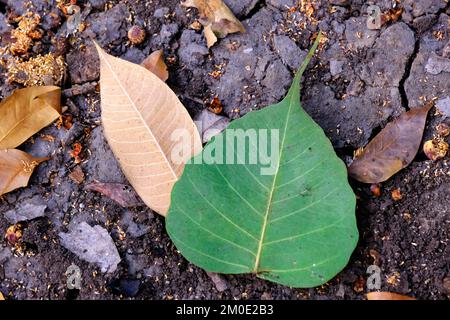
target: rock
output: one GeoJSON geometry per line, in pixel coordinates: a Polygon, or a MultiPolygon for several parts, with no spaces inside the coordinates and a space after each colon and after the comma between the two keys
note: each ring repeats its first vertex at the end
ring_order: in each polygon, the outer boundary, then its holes
{"type": "Polygon", "coordinates": [[[11,30],[11,26],[7,23],[5,15],[2,13],[0,13],[0,35],[11,30]]]}
{"type": "Polygon", "coordinates": [[[402,4],[405,6],[410,6],[413,8],[412,13],[413,16],[416,17],[424,15],[429,13],[434,14],[438,13],[438,11],[446,7],[447,3],[446,1],[440,0],[405,0],[402,4]]]}
{"type": "Polygon", "coordinates": [[[126,180],[120,168],[120,166],[114,156],[105,139],[103,133],[103,128],[100,126],[92,130],[90,139],[89,148],[96,152],[92,152],[90,158],[85,167],[86,171],[91,173],[90,176],[91,180],[106,181],[110,183],[126,183],[126,180]]]}
{"type": "Polygon", "coordinates": [[[268,0],[267,3],[281,10],[286,10],[290,8],[295,6],[297,2],[296,0],[268,0]]]}
{"type": "Polygon", "coordinates": [[[287,36],[274,36],[274,48],[279,55],[283,62],[292,69],[298,69],[305,58],[307,53],[301,50],[296,44],[296,43],[287,36]]]}
{"type": "Polygon", "coordinates": [[[179,27],[178,24],[174,23],[170,23],[172,24],[163,25],[160,32],[159,37],[160,40],[159,45],[164,44],[169,44],[179,31],[179,27]]]}
{"type": "Polygon", "coordinates": [[[447,98],[437,100],[435,104],[437,109],[447,118],[450,118],[450,97],[445,97],[447,98]]]}
{"type": "Polygon", "coordinates": [[[443,50],[443,52],[442,57],[446,58],[450,58],[450,40],[449,40],[443,50]]]}
{"type": "Polygon", "coordinates": [[[450,277],[447,277],[443,279],[442,284],[443,290],[445,294],[449,297],[450,297],[450,277]]]}
{"type": "Polygon", "coordinates": [[[409,77],[405,80],[405,90],[410,108],[415,108],[424,105],[423,96],[431,98],[433,97],[444,98],[448,95],[449,87],[449,73],[445,70],[448,70],[448,63],[449,59],[444,56],[438,56],[443,53],[447,43],[446,41],[437,41],[434,32],[446,32],[450,16],[445,14],[441,14],[437,23],[429,30],[420,37],[419,50],[415,58],[411,68],[409,77]]]}
{"type": "Polygon", "coordinates": [[[222,292],[228,289],[228,284],[224,278],[220,275],[216,273],[208,272],[206,272],[207,274],[213,282],[217,290],[217,291],[222,292]]]}
{"type": "Polygon", "coordinates": [[[261,300],[273,300],[273,297],[271,293],[269,292],[264,292],[261,296],[261,300]]]}
{"type": "Polygon", "coordinates": [[[291,74],[279,59],[275,59],[267,68],[265,78],[260,83],[266,88],[265,92],[269,97],[273,98],[273,101],[280,101],[285,95],[285,93],[291,84],[292,78],[291,74]]]}
{"type": "Polygon", "coordinates": [[[200,134],[202,138],[202,142],[205,143],[209,142],[213,137],[221,132],[229,125],[230,121],[228,118],[212,113],[206,109],[201,112],[195,116],[194,121],[200,134]]]}
{"type": "Polygon", "coordinates": [[[417,18],[413,20],[413,26],[419,34],[421,34],[425,32],[433,26],[433,25],[436,21],[436,16],[434,15],[426,15],[417,18]]]}
{"type": "Polygon", "coordinates": [[[93,45],[89,45],[83,49],[79,49],[72,51],[68,53],[66,59],[69,71],[69,73],[72,83],[79,84],[99,79],[100,75],[99,64],[99,60],[97,52],[93,45]],[[86,63],[87,60],[90,63],[86,63]]]}
{"type": "Polygon", "coordinates": [[[85,222],[82,222],[77,225],[68,233],[59,233],[61,244],[67,249],[79,257],[79,258],[88,262],[97,264],[100,268],[102,272],[110,273],[115,271],[119,262],[121,261],[118,251],[106,229],[98,225],[92,227],[85,222]]]}
{"type": "Polygon", "coordinates": [[[186,65],[190,67],[195,67],[201,65],[204,61],[204,57],[210,53],[201,35],[192,30],[185,30],[182,34],[180,41],[180,48],[178,52],[179,57],[181,62],[186,65]]]}
{"type": "Polygon", "coordinates": [[[156,9],[153,16],[156,18],[165,18],[163,17],[170,13],[170,9],[167,7],[164,7],[156,9]]]}
{"type": "Polygon", "coordinates": [[[78,122],[74,122],[72,126],[69,130],[65,130],[61,140],[61,143],[65,146],[69,146],[74,143],[76,139],[80,137],[84,132],[84,126],[78,122]]]}
{"type": "Polygon", "coordinates": [[[47,206],[42,198],[37,196],[30,199],[28,199],[19,204],[15,208],[4,213],[5,218],[7,219],[9,223],[14,224],[23,221],[27,221],[32,220],[39,217],[43,217],[47,206]]]}
{"type": "Polygon", "coordinates": [[[343,284],[341,284],[343,283],[339,284],[339,287],[337,293],[336,291],[336,296],[340,298],[344,298],[345,296],[345,288],[343,284]]]}
{"type": "Polygon", "coordinates": [[[127,253],[125,257],[128,267],[128,274],[132,276],[136,276],[136,274],[142,271],[143,271],[147,264],[147,256],[142,254],[138,255],[130,254],[127,253]]]}
{"type": "Polygon", "coordinates": [[[345,61],[336,60],[332,59],[334,60],[330,60],[330,72],[332,76],[335,76],[339,74],[343,71],[343,67],[345,63],[345,61]]]}
{"type": "Polygon", "coordinates": [[[249,14],[257,4],[258,4],[259,0],[224,0],[225,4],[230,8],[235,15],[239,18],[243,17],[249,14]]]}
{"type": "MultiPolygon", "coordinates": [[[[129,17],[130,13],[128,10],[127,5],[123,3],[119,3],[109,10],[95,14],[90,14],[87,22],[88,28],[83,32],[87,35],[93,35],[101,47],[106,48],[112,45],[118,45],[127,39],[127,34],[128,30],[131,26],[131,23],[124,17],[129,17]]],[[[87,61],[91,61],[89,60],[83,60],[80,62],[87,61]]]]}
{"type": "Polygon", "coordinates": [[[108,0],[90,0],[90,4],[91,4],[93,8],[101,10],[102,9],[104,9],[106,3],[108,3],[108,0]]]}
{"type": "Polygon", "coordinates": [[[356,71],[360,74],[361,80],[372,86],[385,87],[398,87],[401,80],[405,72],[406,64],[414,51],[415,45],[415,39],[414,32],[404,23],[399,22],[389,27],[380,35],[372,49],[369,49],[368,53],[369,61],[363,65],[357,66],[356,71]]]}
{"type": "Polygon", "coordinates": [[[119,280],[119,286],[117,289],[126,296],[129,297],[134,297],[138,294],[140,287],[140,281],[138,280],[126,279],[123,279],[119,280]]]}
{"type": "Polygon", "coordinates": [[[3,265],[12,255],[11,250],[8,248],[4,248],[0,250],[0,265],[3,265]]]}
{"type": "Polygon", "coordinates": [[[347,47],[351,50],[355,50],[365,48],[370,48],[375,42],[378,36],[379,31],[375,30],[369,30],[367,27],[367,17],[359,17],[357,18],[352,18],[348,19],[345,23],[345,36],[347,43],[347,47]]]}
{"type": "Polygon", "coordinates": [[[163,269],[160,264],[155,264],[145,269],[144,270],[144,276],[147,277],[160,277],[163,273],[163,269]]]}
{"type": "Polygon", "coordinates": [[[137,64],[141,64],[144,59],[146,58],[145,54],[141,50],[136,47],[130,47],[125,54],[121,56],[121,58],[130,62],[137,64]]]}
{"type": "Polygon", "coordinates": [[[142,224],[135,223],[133,219],[134,215],[135,214],[131,211],[125,211],[122,217],[121,221],[121,225],[128,235],[134,238],[138,238],[141,237],[150,232],[150,226],[142,224]]]}
{"type": "Polygon", "coordinates": [[[450,59],[439,56],[435,53],[433,52],[428,59],[427,63],[425,66],[426,71],[429,73],[433,75],[437,75],[441,73],[442,72],[450,72],[450,59]]]}
{"type": "Polygon", "coordinates": [[[330,0],[328,1],[331,5],[340,6],[346,6],[350,5],[351,1],[349,0],[330,0]]]}

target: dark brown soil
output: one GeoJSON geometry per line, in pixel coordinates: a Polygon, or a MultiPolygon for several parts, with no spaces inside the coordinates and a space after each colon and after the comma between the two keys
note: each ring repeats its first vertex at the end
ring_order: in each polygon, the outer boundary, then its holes
{"type": "MultiPolygon", "coordinates": [[[[344,161],[349,162],[354,150],[365,145],[387,122],[406,110],[420,106],[422,97],[446,99],[450,88],[450,74],[445,71],[435,75],[426,72],[424,67],[432,51],[441,56],[449,40],[449,5],[438,0],[404,1],[405,11],[399,21],[386,25],[380,30],[355,36],[359,31],[367,32],[365,24],[367,4],[363,1],[318,1],[314,14],[319,24],[289,16],[284,5],[295,1],[257,1],[257,5],[249,9],[251,1],[226,1],[246,26],[248,33],[229,36],[208,52],[201,34],[188,28],[197,15],[196,11],[182,9],[177,0],[129,1],[78,1],[86,27],[85,31],[67,35],[66,17],[56,8],[56,1],[32,0],[30,10],[38,12],[44,18],[41,26],[46,32],[41,44],[33,46],[31,56],[52,52],[62,55],[68,64],[67,76],[61,87],[68,90],[76,84],[87,84],[89,93],[63,98],[75,125],[69,130],[50,126],[40,133],[56,137],[54,142],[47,141],[39,134],[20,148],[36,156],[52,155],[52,159],[39,166],[27,187],[5,195],[0,202],[0,235],[11,225],[2,214],[33,198],[44,199],[47,206],[45,217],[24,222],[23,241],[25,248],[21,254],[6,241],[0,241],[0,291],[10,299],[358,299],[365,299],[368,266],[375,264],[381,268],[381,290],[406,294],[421,299],[449,299],[450,291],[443,279],[450,277],[450,174],[448,158],[436,162],[428,161],[421,151],[412,164],[382,185],[382,196],[374,198],[367,185],[351,182],[358,199],[357,215],[360,241],[347,267],[329,283],[313,289],[294,289],[274,284],[249,275],[222,275],[217,278],[190,264],[177,252],[165,230],[164,219],[145,207],[126,209],[97,193],[85,190],[85,184],[94,181],[127,183],[103,137],[100,120],[99,95],[95,89],[98,78],[98,61],[90,39],[94,39],[112,54],[137,63],[155,50],[163,49],[166,57],[172,57],[169,83],[193,116],[206,107],[206,102],[217,94],[224,106],[224,115],[233,119],[277,101],[285,94],[297,65],[296,58],[311,46],[313,34],[320,28],[327,33],[328,41],[305,76],[302,102],[304,107],[324,129],[344,161]],[[82,221],[106,227],[113,239],[123,261],[114,273],[104,274],[94,265],[83,261],[60,245],[58,233],[67,231],[70,225],[82,221]],[[87,178],[79,186],[68,176],[76,165],[69,154],[75,142],[82,143],[84,160],[80,165],[87,178]],[[80,267],[82,274],[82,290],[67,290],[65,271],[72,263],[80,267]],[[127,44],[127,31],[132,24],[145,26],[147,39],[139,47],[127,44]],[[222,64],[222,76],[217,80],[208,74],[222,64]],[[400,187],[402,200],[392,201],[391,191],[400,187]],[[59,16],[62,24],[47,20],[51,10],[59,16]],[[307,24],[305,29],[299,28],[296,19],[307,24]],[[436,39],[436,32],[443,32],[444,39],[436,39]],[[250,55],[245,53],[247,48],[253,48],[250,55]],[[230,51],[230,44],[238,48],[230,51]]],[[[24,14],[27,1],[0,0],[0,20],[1,44],[6,45],[8,33],[17,25],[6,25],[2,21],[24,14]]],[[[424,138],[432,137],[436,124],[447,120],[431,111],[424,138]]],[[[0,94],[5,97],[20,85],[7,83],[0,79],[0,94]]],[[[373,1],[385,11],[390,8],[390,1],[373,1]]]]}

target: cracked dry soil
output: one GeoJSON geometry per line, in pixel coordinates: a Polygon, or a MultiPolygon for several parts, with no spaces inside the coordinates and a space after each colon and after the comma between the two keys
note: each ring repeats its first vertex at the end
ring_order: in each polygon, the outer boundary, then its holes
{"type": "MultiPolygon", "coordinates": [[[[377,4],[383,13],[392,7],[392,1],[329,0],[313,1],[315,9],[311,16],[288,12],[298,2],[293,0],[224,0],[247,27],[247,33],[228,36],[208,51],[202,33],[188,28],[198,15],[195,11],[182,9],[177,0],[105,0],[77,1],[85,28],[74,34],[54,0],[0,0],[0,31],[2,47],[15,25],[14,18],[30,10],[42,16],[43,38],[31,47],[30,56],[51,52],[63,56],[67,64],[67,73],[62,84],[65,94],[64,103],[74,125],[68,130],[51,125],[20,147],[35,156],[51,156],[51,160],[39,165],[27,187],[5,195],[0,202],[1,214],[28,202],[46,205],[45,216],[24,223],[22,255],[4,240],[0,241],[0,292],[13,299],[364,299],[367,267],[375,263],[381,268],[382,290],[410,295],[420,299],[448,299],[450,295],[450,244],[450,172],[448,158],[432,163],[420,152],[410,166],[382,185],[382,195],[375,199],[368,186],[351,182],[358,199],[357,216],[361,239],[347,267],[331,281],[321,287],[309,289],[293,289],[261,280],[251,275],[211,275],[187,262],[176,250],[165,232],[164,219],[144,207],[125,209],[98,194],[85,190],[85,184],[94,181],[127,183],[103,137],[100,119],[99,94],[95,90],[99,75],[98,60],[90,39],[94,39],[112,54],[139,64],[151,51],[162,49],[171,62],[169,83],[193,116],[206,107],[206,102],[217,95],[224,107],[224,114],[233,119],[277,101],[284,96],[296,70],[311,44],[311,38],[320,29],[326,33],[328,39],[304,76],[301,104],[326,132],[340,157],[348,163],[356,149],[363,146],[388,122],[406,110],[422,106],[424,101],[436,98],[444,105],[450,95],[449,3],[442,0],[412,0],[400,1],[404,11],[398,21],[384,25],[380,30],[369,30],[366,26],[368,4],[377,4]],[[122,259],[115,273],[104,273],[95,265],[83,261],[63,247],[58,236],[80,222],[103,226],[112,237],[122,259]],[[83,285],[80,290],[67,290],[65,271],[73,263],[81,268],[83,285]],[[143,26],[148,34],[146,40],[137,47],[127,43],[127,31],[133,23],[143,26]],[[75,142],[83,146],[83,161],[78,165],[69,154],[75,142]],[[85,173],[84,183],[78,184],[68,177],[77,165],[85,173]],[[398,201],[391,200],[391,190],[400,188],[403,198],[398,201]],[[69,89],[81,84],[87,91],[76,95],[69,89]]],[[[432,137],[436,125],[449,119],[432,111],[427,122],[424,139],[432,137]]],[[[6,82],[6,75],[0,78],[0,93],[3,99],[19,85],[6,82]]],[[[11,223],[0,214],[0,234],[4,234],[11,223]]],[[[2,76],[8,72],[2,67],[2,76]]]]}

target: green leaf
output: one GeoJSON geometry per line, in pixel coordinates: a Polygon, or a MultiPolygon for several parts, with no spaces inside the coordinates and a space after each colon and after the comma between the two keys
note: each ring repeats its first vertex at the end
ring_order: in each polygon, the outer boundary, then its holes
{"type": "MultiPolygon", "coordinates": [[[[227,130],[215,137],[191,163],[186,165],[182,176],[172,191],[172,203],[167,218],[167,230],[176,247],[191,262],[210,272],[235,274],[252,273],[261,278],[294,287],[311,287],[323,284],[343,269],[356,245],[358,234],[355,218],[355,197],[348,183],[346,167],[336,155],[329,141],[322,130],[300,106],[300,83],[301,77],[318,44],[318,39],[299,71],[287,96],[281,103],[248,114],[242,118],[231,123],[227,130]],[[239,151],[243,150],[226,135],[241,129],[279,129],[279,147],[270,149],[272,153],[278,150],[279,156],[274,165],[274,175],[263,175],[261,169],[267,168],[267,164],[198,164],[205,155],[212,154],[225,161],[229,152],[239,160],[239,151]],[[220,147],[224,147],[223,156],[218,151],[220,147]]],[[[254,144],[248,143],[245,153],[247,161],[256,150],[254,144]]]]}

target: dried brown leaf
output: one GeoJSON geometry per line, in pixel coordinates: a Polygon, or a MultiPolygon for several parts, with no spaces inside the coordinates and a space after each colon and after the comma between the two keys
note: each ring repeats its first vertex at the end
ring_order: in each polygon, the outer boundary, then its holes
{"type": "Polygon", "coordinates": [[[217,38],[223,38],[232,33],[241,32],[245,32],[245,29],[241,22],[235,17],[233,13],[222,0],[186,0],[181,4],[186,7],[194,7],[198,9],[200,14],[200,21],[204,28],[204,33],[207,40],[208,49],[217,42],[217,38]]]}
{"type": "Polygon", "coordinates": [[[410,164],[419,150],[427,115],[433,104],[430,103],[421,108],[411,110],[403,114],[385,127],[364,149],[362,153],[355,159],[349,168],[349,175],[355,179],[364,183],[377,183],[385,181],[393,175],[410,164]]]}
{"type": "Polygon", "coordinates": [[[157,76],[163,81],[165,82],[169,78],[169,74],[166,63],[165,64],[164,58],[164,54],[162,50],[157,50],[149,55],[141,64],[141,66],[142,66],[157,76]]]}
{"type": "Polygon", "coordinates": [[[61,91],[60,87],[50,86],[39,86],[37,87],[31,87],[17,90],[9,97],[4,100],[0,103],[0,149],[8,149],[17,147],[33,135],[60,117],[61,109],[60,101],[61,91]]]}
{"type": "Polygon", "coordinates": [[[183,171],[185,162],[202,149],[201,140],[194,123],[187,111],[175,94],[163,81],[143,67],[109,55],[97,46],[101,64],[100,73],[102,121],[106,138],[128,180],[144,202],[156,212],[165,215],[170,205],[170,197],[173,186],[183,171]]]}
{"type": "Polygon", "coordinates": [[[370,300],[415,300],[417,299],[408,296],[402,295],[396,293],[386,292],[371,292],[367,294],[367,299],[370,300]]]}
{"type": "Polygon", "coordinates": [[[136,192],[131,188],[127,185],[118,183],[107,183],[95,182],[87,185],[86,190],[98,192],[116,202],[123,207],[127,208],[132,207],[138,206],[143,204],[136,192]]]}
{"type": "Polygon", "coordinates": [[[35,168],[38,164],[49,159],[47,158],[35,158],[28,154],[22,151],[14,149],[8,149],[4,150],[0,150],[0,196],[21,187],[27,186],[29,179],[35,168]]]}

